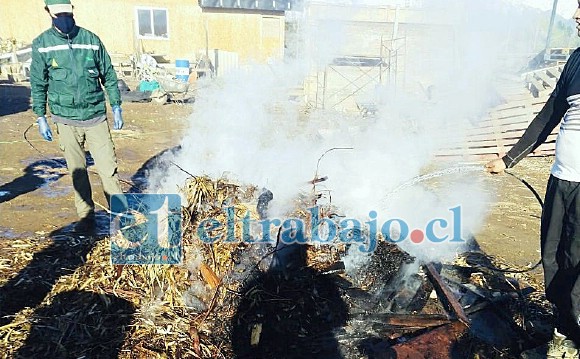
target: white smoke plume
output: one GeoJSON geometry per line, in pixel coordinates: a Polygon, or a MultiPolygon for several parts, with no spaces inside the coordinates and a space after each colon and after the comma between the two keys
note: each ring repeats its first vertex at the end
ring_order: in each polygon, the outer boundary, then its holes
{"type": "MultiPolygon", "coordinates": [[[[510,20],[502,2],[437,1],[433,9],[425,0],[422,18],[427,22],[419,36],[408,30],[407,42],[413,42],[404,55],[405,65],[401,75],[404,80],[394,85],[382,84],[363,99],[377,105],[376,117],[364,118],[357,113],[313,108],[306,112],[301,101],[289,100],[289,94],[312,78],[313,70],[321,70],[348,47],[348,21],[333,21],[331,16],[323,21],[314,21],[308,11],[297,15],[299,33],[295,36],[295,58],[277,63],[247,67],[205,84],[197,97],[189,128],[182,141],[182,149],[172,161],[192,174],[222,177],[271,189],[274,194],[270,216],[282,217],[298,193],[312,189],[306,182],[313,179],[320,156],[331,148],[353,148],[328,152],[320,163],[319,174],[330,179],[318,187],[331,190],[333,203],[347,216],[367,221],[371,210],[377,211],[379,225],[389,218],[403,218],[411,229],[422,228],[432,219],[445,218],[452,227],[453,213],[449,210],[461,205],[463,235],[475,232],[485,216],[487,198],[482,183],[485,173],[471,173],[467,176],[445,177],[437,189],[428,189],[419,184],[403,191],[385,202],[385,195],[401,184],[424,172],[427,167],[445,166],[433,159],[439,149],[457,140],[499,100],[492,84],[498,69],[505,64],[500,56],[506,48],[504,21],[510,20]]],[[[408,240],[400,245],[413,255],[425,260],[440,260],[452,257],[461,246],[457,243],[412,243],[408,240]]],[[[150,181],[156,191],[175,192],[188,176],[174,166],[151,174],[150,181]]],[[[511,22],[511,32],[518,34],[518,22],[511,22]]],[[[451,229],[437,228],[437,234],[443,236],[451,229]]],[[[361,264],[351,258],[347,262],[361,264]]]]}

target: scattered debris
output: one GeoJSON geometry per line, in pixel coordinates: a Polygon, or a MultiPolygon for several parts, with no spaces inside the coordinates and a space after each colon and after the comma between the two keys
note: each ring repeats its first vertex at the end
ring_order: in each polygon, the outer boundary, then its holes
{"type": "MultiPolygon", "coordinates": [[[[259,219],[275,194],[252,187],[201,177],[191,177],[181,189],[187,204],[183,207],[184,261],[183,266],[114,266],[110,264],[110,239],[70,237],[70,241],[17,240],[1,249],[5,257],[0,268],[0,303],[1,313],[0,340],[10,344],[3,347],[7,356],[22,353],[47,353],[58,358],[65,349],[68,356],[89,356],[96,352],[118,353],[119,358],[284,358],[325,357],[360,358],[362,354],[374,358],[406,357],[419,358],[447,358],[458,351],[466,358],[510,358],[545,341],[551,329],[551,308],[541,293],[530,286],[524,273],[511,274],[490,270],[503,265],[481,253],[464,253],[453,263],[421,264],[395,245],[382,241],[367,262],[355,272],[346,272],[342,260],[348,251],[348,245],[332,246],[300,245],[292,256],[293,270],[277,271],[271,264],[276,248],[274,243],[248,245],[240,241],[205,244],[197,236],[197,229],[204,218],[215,218],[226,223],[228,216],[234,214],[234,235],[242,236],[242,219],[248,212],[252,219],[259,219]],[[117,334],[116,340],[102,340],[103,330],[117,334]],[[60,346],[54,346],[56,332],[63,336],[60,346]],[[56,329],[52,335],[44,332],[56,329]],[[232,208],[229,214],[223,208],[232,208]]],[[[297,201],[297,208],[313,200],[307,194],[297,201]]],[[[308,214],[297,210],[295,215],[304,217],[308,214]]],[[[335,212],[327,208],[320,212],[326,214],[335,212]]]]}

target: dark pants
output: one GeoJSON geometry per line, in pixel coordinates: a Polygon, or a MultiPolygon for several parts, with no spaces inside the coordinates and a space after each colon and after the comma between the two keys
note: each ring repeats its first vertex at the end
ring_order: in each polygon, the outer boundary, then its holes
{"type": "Polygon", "coordinates": [[[557,329],[580,345],[580,328],[577,323],[580,316],[580,282],[579,278],[580,268],[580,183],[567,181],[550,176],[547,188],[541,223],[541,240],[542,260],[544,272],[547,299],[556,306],[558,314],[557,329]]]}

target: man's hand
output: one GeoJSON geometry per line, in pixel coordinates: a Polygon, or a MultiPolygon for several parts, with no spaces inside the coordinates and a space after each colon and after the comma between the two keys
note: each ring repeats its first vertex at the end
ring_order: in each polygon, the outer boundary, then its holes
{"type": "Polygon", "coordinates": [[[492,174],[496,174],[503,173],[506,168],[505,164],[501,158],[490,161],[485,166],[485,167],[488,172],[492,174]]]}
{"type": "Polygon", "coordinates": [[[39,126],[39,132],[42,137],[46,140],[48,141],[52,141],[52,133],[45,116],[40,116],[42,117],[38,117],[37,122],[39,126]]]}
{"type": "Polygon", "coordinates": [[[116,130],[121,130],[124,124],[122,117],[122,111],[120,106],[117,105],[112,107],[113,112],[114,116],[114,120],[113,129],[116,130]]]}

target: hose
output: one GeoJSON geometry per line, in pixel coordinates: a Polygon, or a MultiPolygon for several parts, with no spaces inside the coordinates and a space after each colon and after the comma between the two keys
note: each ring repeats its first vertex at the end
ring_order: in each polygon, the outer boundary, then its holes
{"type": "MultiPolygon", "coordinates": [[[[537,268],[542,262],[541,257],[538,262],[532,266],[528,268],[519,270],[513,269],[502,269],[485,265],[481,265],[486,268],[497,272],[506,273],[512,273],[516,274],[529,272],[537,268]]],[[[503,171],[519,181],[523,184],[533,193],[541,208],[543,208],[544,204],[542,199],[538,192],[534,189],[532,185],[530,184],[524,179],[516,175],[509,171],[503,171]]]]}
{"type": "MultiPolygon", "coordinates": [[[[479,165],[458,165],[460,166],[453,167],[419,176],[414,177],[410,180],[400,185],[386,195],[385,202],[387,202],[389,198],[401,190],[411,187],[428,179],[440,177],[445,175],[461,173],[478,172],[484,169],[479,165]]],[[[530,267],[522,270],[510,269],[502,269],[481,264],[478,265],[491,270],[503,273],[524,273],[536,269],[542,262],[541,258],[537,263],[530,267]]],[[[540,205],[542,209],[544,205],[541,197],[531,184],[530,184],[524,179],[506,170],[505,173],[520,181],[527,188],[531,191],[540,205]]]]}

